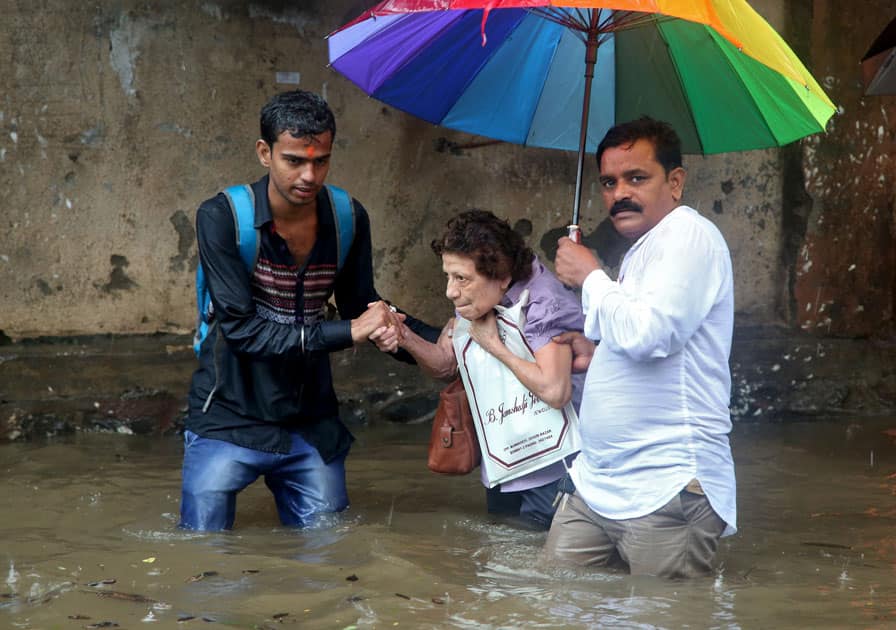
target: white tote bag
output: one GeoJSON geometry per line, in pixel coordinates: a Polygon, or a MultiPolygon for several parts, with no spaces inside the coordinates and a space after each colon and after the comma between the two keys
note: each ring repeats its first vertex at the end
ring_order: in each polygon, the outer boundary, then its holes
{"type": "MultiPolygon", "coordinates": [[[[470,322],[457,316],[453,336],[453,345],[461,376],[470,405],[482,454],[482,466],[485,472],[486,485],[490,488],[555,463],[580,449],[577,415],[571,401],[562,409],[554,409],[539,399],[522,384],[507,366],[477,344],[469,334],[470,322]]],[[[525,317],[523,310],[528,298],[528,289],[517,304],[508,308],[497,306],[497,327],[500,336],[509,350],[519,357],[534,362],[534,355],[524,337],[525,317]]]]}

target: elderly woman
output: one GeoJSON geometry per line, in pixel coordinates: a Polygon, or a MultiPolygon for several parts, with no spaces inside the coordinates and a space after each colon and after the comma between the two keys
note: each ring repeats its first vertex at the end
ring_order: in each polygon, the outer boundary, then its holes
{"type": "MultiPolygon", "coordinates": [[[[447,280],[446,296],[454,303],[456,315],[471,321],[471,335],[475,342],[502,362],[526,388],[552,407],[561,408],[572,399],[578,410],[584,374],[572,374],[572,354],[569,345],[555,342],[552,338],[566,331],[581,331],[584,323],[580,301],[574,293],[563,286],[551,272],[545,268],[516,232],[505,222],[490,212],[474,209],[463,213],[448,222],[442,235],[431,243],[434,251],[440,257],[447,280]],[[534,354],[535,363],[517,356],[508,350],[499,338],[496,321],[495,305],[510,306],[518,301],[525,290],[529,290],[524,335],[534,354]]],[[[553,515],[558,482],[565,472],[563,462],[558,462],[486,491],[489,513],[510,514],[521,517],[520,524],[539,529],[548,529],[553,515]]],[[[457,375],[457,362],[451,342],[454,318],[446,324],[436,343],[431,343],[404,327],[400,330],[379,330],[372,338],[382,347],[397,344],[408,351],[427,374],[447,382],[457,375]]]]}

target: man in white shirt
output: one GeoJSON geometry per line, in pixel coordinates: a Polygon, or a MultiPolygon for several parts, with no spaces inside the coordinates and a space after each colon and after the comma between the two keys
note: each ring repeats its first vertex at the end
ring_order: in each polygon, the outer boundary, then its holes
{"type": "Polygon", "coordinates": [[[557,276],[567,285],[581,287],[586,337],[600,342],[588,369],[580,414],[583,448],[569,472],[575,489],[563,494],[544,549],[548,559],[590,566],[625,564],[633,574],[686,577],[710,573],[719,538],[736,532],[735,477],[728,437],[731,427],[729,357],[733,324],[733,285],[730,253],[719,229],[681,201],[686,175],[682,165],[679,137],[668,124],[644,118],[612,127],[597,149],[602,195],[616,231],[635,242],[622,262],[618,281],[611,280],[592,251],[566,238],[560,240],[556,261],[557,276]]]}

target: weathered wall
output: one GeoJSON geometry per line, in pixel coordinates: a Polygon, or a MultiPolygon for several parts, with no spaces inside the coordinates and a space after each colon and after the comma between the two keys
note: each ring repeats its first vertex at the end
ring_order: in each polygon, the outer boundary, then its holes
{"type": "MultiPolygon", "coordinates": [[[[573,154],[506,145],[470,146],[481,139],[431,126],[368,98],[326,65],[326,34],[364,4],[356,1],[253,2],[211,1],[186,6],[169,0],[150,4],[132,1],[77,4],[61,0],[0,0],[0,58],[8,60],[0,74],[0,283],[0,330],[13,337],[91,333],[188,332],[193,323],[192,274],[197,261],[192,222],[197,204],[227,184],[249,181],[263,174],[254,157],[258,110],[270,94],[293,85],[278,82],[277,73],[298,73],[300,87],[323,92],[337,114],[338,134],[330,181],[348,187],[372,214],[378,287],[383,295],[435,322],[447,316],[441,271],[427,244],[450,215],[471,205],[492,209],[528,233],[533,248],[549,257],[571,211],[576,166],[573,154]]],[[[892,152],[893,100],[855,103],[855,63],[882,20],[854,16],[856,33],[841,35],[842,3],[816,0],[815,18],[800,36],[812,59],[819,58],[834,100],[847,100],[832,137],[812,141],[804,171],[802,148],[689,158],[688,200],[720,225],[732,248],[739,324],[780,324],[791,320],[845,291],[852,311],[861,301],[868,325],[890,315],[894,266],[887,249],[892,210],[892,162],[878,161],[877,130],[882,124],[892,152]],[[863,185],[847,183],[867,172],[866,181],[882,177],[890,188],[888,206],[880,193],[871,201],[863,185]],[[848,227],[857,231],[836,261],[820,258],[831,238],[842,238],[848,227]],[[857,265],[849,283],[833,284],[834,270],[822,273],[829,263],[857,265]],[[853,128],[871,134],[863,147],[842,148],[855,141],[853,128]],[[809,180],[811,199],[802,192],[803,172],[809,180]],[[823,300],[816,298],[816,285],[824,286],[823,300]],[[870,147],[874,164],[864,165],[870,147]]],[[[586,163],[583,208],[585,234],[614,262],[619,254],[596,192],[596,169],[591,159],[586,163]]],[[[814,13],[802,3],[766,0],[755,7],[785,34],[814,13]]]]}
{"type": "Polygon", "coordinates": [[[798,325],[817,334],[840,336],[893,336],[893,301],[896,285],[896,253],[894,249],[896,198],[896,96],[864,96],[859,61],[877,35],[896,14],[892,0],[865,0],[858,5],[842,0],[815,0],[811,31],[813,64],[817,75],[840,110],[829,125],[828,134],[808,140],[805,165],[806,188],[812,202],[806,217],[805,236],[796,261],[793,297],[798,325]]]}

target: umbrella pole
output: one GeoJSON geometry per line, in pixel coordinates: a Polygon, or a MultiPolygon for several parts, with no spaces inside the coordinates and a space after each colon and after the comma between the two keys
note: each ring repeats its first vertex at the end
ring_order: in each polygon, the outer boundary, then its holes
{"type": "Polygon", "coordinates": [[[576,182],[572,225],[578,227],[580,216],[580,210],[585,152],[591,96],[591,88],[598,47],[598,18],[599,12],[592,10],[591,15],[591,22],[586,43],[585,74],[585,88],[581,123],[577,165],[576,182]]]}

